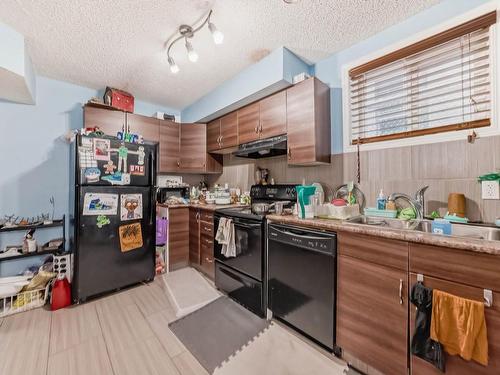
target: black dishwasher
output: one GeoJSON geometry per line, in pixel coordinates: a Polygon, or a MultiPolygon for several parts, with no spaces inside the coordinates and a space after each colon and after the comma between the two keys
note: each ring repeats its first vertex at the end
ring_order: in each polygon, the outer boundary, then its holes
{"type": "Polygon", "coordinates": [[[326,233],[287,225],[275,224],[268,224],[268,256],[269,308],[272,312],[273,317],[285,323],[329,350],[334,352],[335,346],[336,265],[336,233],[326,233]]]}

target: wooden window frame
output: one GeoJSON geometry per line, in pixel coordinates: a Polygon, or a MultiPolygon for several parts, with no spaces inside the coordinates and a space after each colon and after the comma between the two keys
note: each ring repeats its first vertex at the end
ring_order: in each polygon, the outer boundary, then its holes
{"type": "MultiPolygon", "coordinates": [[[[348,100],[350,95],[349,81],[369,71],[420,52],[462,36],[481,29],[493,26],[497,23],[497,9],[484,13],[484,14],[416,42],[410,44],[404,47],[397,49],[382,56],[356,66],[347,71],[347,85],[344,85],[348,100]]],[[[491,99],[491,114],[490,118],[453,124],[432,128],[420,129],[392,134],[363,138],[359,143],[363,144],[406,139],[426,135],[431,135],[441,133],[488,127],[492,125],[491,117],[493,117],[495,112],[494,107],[494,96],[491,99]]],[[[343,140],[348,140],[348,146],[352,147],[357,145],[358,141],[351,138],[350,105],[350,101],[343,109],[349,111],[349,136],[343,140]]],[[[498,78],[496,72],[491,71],[490,84],[493,84],[493,80],[498,78]]],[[[491,54],[495,54],[496,44],[500,38],[497,34],[491,54]]]]}

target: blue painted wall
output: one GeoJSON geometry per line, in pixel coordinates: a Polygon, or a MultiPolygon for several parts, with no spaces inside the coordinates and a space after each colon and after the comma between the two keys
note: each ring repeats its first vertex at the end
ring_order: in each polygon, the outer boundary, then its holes
{"type": "MultiPolygon", "coordinates": [[[[26,105],[0,101],[0,121],[2,132],[0,139],[0,148],[3,161],[0,176],[0,216],[14,213],[21,216],[31,216],[50,211],[49,197],[54,196],[56,204],[55,216],[60,217],[68,212],[69,200],[69,144],[62,138],[69,130],[81,128],[83,124],[82,104],[92,97],[102,95],[95,90],[37,76],[36,105],[26,105]]],[[[136,113],[151,115],[158,110],[179,115],[180,111],[136,100],[136,113]]],[[[0,262],[0,275],[16,273],[28,262],[9,262],[0,262]]],[[[18,243],[20,239],[2,234],[0,238],[0,247],[18,243]]],[[[37,240],[41,243],[44,238],[40,230],[37,240]]],[[[54,231],[45,233],[49,238],[54,235],[54,231]]]]}
{"type": "Polygon", "coordinates": [[[284,88],[291,85],[293,76],[302,72],[306,72],[310,73],[311,67],[298,57],[286,48],[281,47],[277,49],[258,62],[245,69],[234,77],[228,80],[211,92],[190,105],[183,109],[181,115],[183,122],[209,121],[242,106],[243,106],[284,88]]]}

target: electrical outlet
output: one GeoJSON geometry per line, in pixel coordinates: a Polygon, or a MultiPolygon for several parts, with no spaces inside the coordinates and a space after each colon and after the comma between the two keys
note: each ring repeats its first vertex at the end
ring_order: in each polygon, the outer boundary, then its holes
{"type": "Polygon", "coordinates": [[[482,181],[482,199],[495,200],[496,198],[496,200],[500,199],[500,184],[498,180],[496,181],[482,181]]]}

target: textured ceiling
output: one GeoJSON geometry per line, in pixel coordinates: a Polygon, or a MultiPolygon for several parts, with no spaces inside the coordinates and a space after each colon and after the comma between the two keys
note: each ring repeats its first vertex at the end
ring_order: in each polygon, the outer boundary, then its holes
{"type": "Polygon", "coordinates": [[[25,35],[34,66],[38,74],[97,89],[108,85],[127,90],[140,99],[180,109],[193,102],[262,57],[277,47],[284,46],[310,62],[315,62],[374,34],[440,1],[438,0],[299,0],[297,4],[287,5],[281,0],[63,0],[2,0],[0,20],[25,35]],[[197,63],[191,63],[187,59],[183,43],[178,43],[173,49],[173,55],[181,70],[177,75],[171,75],[163,51],[164,41],[171,37],[181,23],[194,23],[212,6],[214,10],[212,20],[225,35],[224,44],[215,46],[206,27],[191,41],[200,57],[197,63]]]}

